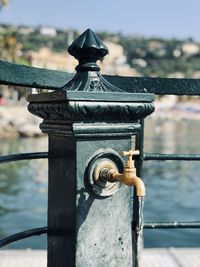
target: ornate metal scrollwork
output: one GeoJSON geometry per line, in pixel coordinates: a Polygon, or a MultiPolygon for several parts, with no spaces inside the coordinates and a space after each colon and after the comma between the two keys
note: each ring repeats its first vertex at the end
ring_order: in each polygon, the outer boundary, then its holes
{"type": "Polygon", "coordinates": [[[76,40],[72,44],[68,49],[69,53],[77,59],[79,63],[76,68],[77,72],[73,79],[59,90],[52,93],[47,93],[45,97],[41,93],[39,101],[35,101],[33,97],[31,102],[28,107],[30,112],[46,120],[63,120],[72,122],[85,122],[89,123],[100,122],[132,122],[144,118],[155,110],[152,101],[152,97],[148,98],[148,94],[140,94],[140,98],[137,98],[138,94],[127,93],[127,92],[108,82],[99,72],[100,69],[96,63],[96,61],[103,58],[108,52],[107,48],[94,32],[88,29],[76,40]]]}
{"type": "Polygon", "coordinates": [[[138,119],[143,118],[152,113],[154,109],[153,103],[134,103],[104,102],[99,102],[77,101],[71,101],[67,103],[47,103],[49,104],[41,103],[30,103],[28,107],[29,111],[34,114],[46,120],[65,120],[79,122],[129,122],[134,121],[138,119]]]}

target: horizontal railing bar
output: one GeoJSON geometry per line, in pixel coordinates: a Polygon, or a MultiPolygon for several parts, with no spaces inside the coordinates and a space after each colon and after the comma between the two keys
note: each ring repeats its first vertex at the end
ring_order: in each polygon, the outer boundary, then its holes
{"type": "Polygon", "coordinates": [[[45,234],[47,234],[47,227],[43,227],[41,228],[37,228],[28,230],[12,235],[1,240],[0,241],[0,248],[1,248],[8,245],[12,243],[20,240],[23,239],[33,236],[45,234]]]}
{"type": "Polygon", "coordinates": [[[148,222],[144,223],[144,229],[167,229],[184,228],[200,228],[200,221],[197,221],[193,222],[148,222]]]}
{"type": "Polygon", "coordinates": [[[0,84],[11,85],[23,86],[25,87],[45,89],[57,89],[60,87],[64,86],[67,82],[71,80],[74,75],[66,72],[59,71],[33,67],[11,63],[9,62],[0,60],[0,70],[1,68],[0,77],[0,84]]]}
{"type": "Polygon", "coordinates": [[[193,95],[195,96],[200,95],[200,79],[188,79],[166,78],[162,78],[140,77],[130,77],[112,76],[104,75],[104,78],[108,80],[109,82],[115,84],[113,85],[117,86],[123,90],[124,89],[128,91],[129,92],[144,92],[144,89],[146,92],[153,93],[159,95],[193,95]]]}
{"type": "MultiPolygon", "coordinates": [[[[65,85],[73,78],[74,74],[60,71],[38,68],[15,64],[0,60],[0,84],[16,85],[33,88],[48,89],[54,89],[54,90],[62,88],[65,85]]],[[[165,78],[127,77],[115,76],[107,75],[103,75],[105,79],[111,83],[119,88],[128,92],[143,93],[147,92],[162,95],[168,94],[169,95],[200,95],[200,79],[187,79],[165,78]]]]}
{"type": "Polygon", "coordinates": [[[36,152],[32,153],[27,153],[15,154],[3,156],[0,156],[0,164],[3,163],[15,161],[26,160],[37,159],[48,158],[48,152],[36,152]]]}
{"type": "Polygon", "coordinates": [[[143,160],[147,161],[148,160],[179,160],[181,160],[196,161],[200,160],[200,154],[167,154],[151,153],[144,153],[143,160]]]}

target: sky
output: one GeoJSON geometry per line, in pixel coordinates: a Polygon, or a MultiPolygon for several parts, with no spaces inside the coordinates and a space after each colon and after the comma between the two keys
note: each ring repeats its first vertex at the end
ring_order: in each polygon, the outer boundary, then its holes
{"type": "Polygon", "coordinates": [[[158,37],[183,39],[190,38],[200,41],[200,0],[113,0],[102,0],[98,1],[90,0],[39,0],[10,0],[10,5],[0,11],[0,23],[21,24],[35,26],[41,25],[46,26],[51,26],[65,29],[72,28],[81,31],[90,28],[95,31],[107,31],[115,33],[120,32],[124,34],[137,35],[141,35],[149,37],[158,37]]]}

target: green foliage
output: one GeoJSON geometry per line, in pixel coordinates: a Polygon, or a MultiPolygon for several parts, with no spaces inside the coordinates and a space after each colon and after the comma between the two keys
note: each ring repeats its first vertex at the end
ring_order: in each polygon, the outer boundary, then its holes
{"type": "Polygon", "coordinates": [[[9,1],[10,0],[0,0],[0,8],[2,8],[7,5],[8,5],[9,1]]]}
{"type": "MultiPolygon", "coordinates": [[[[105,32],[97,33],[102,40],[108,40],[112,42],[120,44],[124,48],[124,52],[127,58],[127,63],[143,76],[155,76],[166,77],[174,73],[180,73],[185,77],[191,77],[195,71],[200,71],[200,53],[190,54],[185,53],[182,48],[184,44],[194,44],[200,47],[200,45],[196,43],[191,39],[183,40],[170,39],[170,40],[159,38],[148,38],[136,36],[125,36],[120,33],[116,34],[105,32]]],[[[41,32],[41,27],[34,28],[30,28],[22,25],[17,27],[6,25],[0,25],[0,54],[1,58],[11,61],[28,64],[30,63],[27,57],[27,52],[32,51],[37,51],[44,47],[47,47],[55,52],[66,52],[69,44],[72,38],[77,38],[78,34],[76,31],[69,30],[56,29],[56,34],[52,35],[45,34],[41,32]]]]}
{"type": "Polygon", "coordinates": [[[169,40],[158,38],[131,37],[124,36],[120,36],[119,42],[123,47],[127,57],[127,61],[130,66],[134,68],[140,73],[144,76],[152,76],[167,77],[167,76],[178,72],[183,74],[183,76],[191,78],[192,72],[200,70],[200,67],[198,63],[200,59],[200,52],[194,55],[190,54],[184,54],[182,47],[185,43],[196,44],[200,49],[200,45],[191,40],[179,40],[173,39],[169,40]],[[135,59],[139,59],[146,63],[146,66],[140,66],[135,59]]]}

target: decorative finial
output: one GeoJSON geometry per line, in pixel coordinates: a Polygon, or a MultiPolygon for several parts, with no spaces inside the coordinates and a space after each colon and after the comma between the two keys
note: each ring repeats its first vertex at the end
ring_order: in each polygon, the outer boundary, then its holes
{"type": "Polygon", "coordinates": [[[78,66],[76,68],[77,72],[71,81],[66,84],[62,89],[66,91],[80,91],[97,93],[108,92],[121,92],[124,91],[111,84],[99,73],[100,68],[96,63],[97,60],[101,59],[108,53],[108,49],[95,33],[92,30],[88,29],[81,35],[69,46],[68,51],[71,55],[75,57],[79,62],[78,66]]]}
{"type": "Polygon", "coordinates": [[[81,35],[69,46],[68,51],[71,55],[75,57],[79,62],[79,64],[76,68],[77,71],[98,71],[101,69],[97,66],[96,61],[103,58],[107,53],[108,55],[108,49],[100,39],[91,29],[88,29],[81,35]]]}

